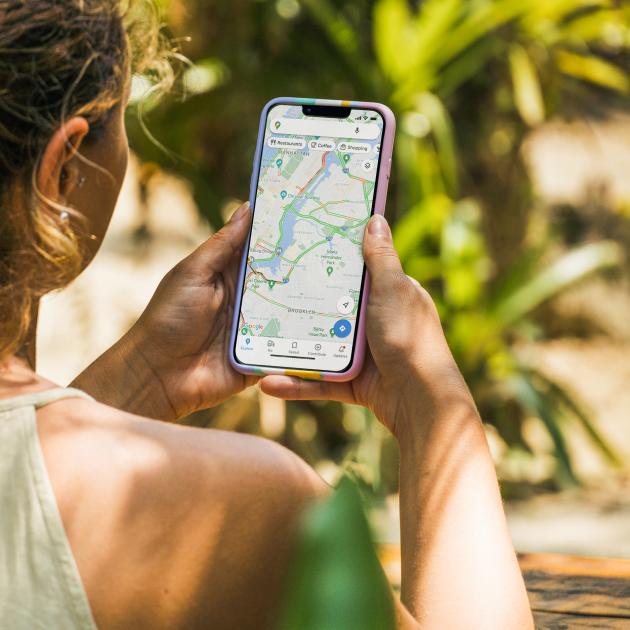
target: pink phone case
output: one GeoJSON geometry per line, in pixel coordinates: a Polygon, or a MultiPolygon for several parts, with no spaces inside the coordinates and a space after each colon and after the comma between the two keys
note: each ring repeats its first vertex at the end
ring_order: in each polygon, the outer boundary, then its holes
{"type": "MultiPolygon", "coordinates": [[[[378,103],[282,97],[268,101],[261,114],[250,192],[250,204],[254,212],[257,189],[257,176],[260,166],[267,118],[269,110],[278,104],[297,105],[323,105],[376,110],[382,115],[384,122],[384,130],[381,146],[381,158],[374,203],[374,213],[384,215],[391,167],[396,124],[393,112],[386,106],[378,103]]],[[[238,329],[243,287],[246,272],[247,258],[247,247],[245,247],[241,261],[230,340],[229,359],[231,366],[240,373],[259,375],[275,374],[295,376],[302,378],[332,381],[349,381],[356,377],[362,369],[366,348],[365,325],[365,312],[368,300],[370,285],[369,273],[366,273],[357,321],[356,339],[352,363],[344,372],[312,371],[287,368],[263,368],[246,365],[239,362],[235,355],[235,347],[238,329]]]]}

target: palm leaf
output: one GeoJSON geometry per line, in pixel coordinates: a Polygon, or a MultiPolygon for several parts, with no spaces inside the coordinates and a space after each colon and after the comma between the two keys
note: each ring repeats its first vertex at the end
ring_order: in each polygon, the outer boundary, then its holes
{"type": "Polygon", "coordinates": [[[420,51],[422,44],[421,36],[416,26],[416,22],[411,13],[408,3],[404,0],[380,0],[374,7],[374,46],[378,62],[385,75],[393,81],[399,81],[410,72],[420,51]]]}
{"type": "Polygon", "coordinates": [[[596,243],[584,245],[565,254],[551,264],[541,272],[494,306],[493,315],[505,325],[513,323],[553,296],[557,295],[570,286],[597,272],[620,265],[624,258],[622,250],[614,241],[603,241],[596,243]]]}
{"type": "Polygon", "coordinates": [[[515,20],[529,10],[531,5],[531,0],[496,0],[492,2],[480,2],[470,3],[471,8],[468,14],[451,32],[448,38],[436,53],[435,59],[436,65],[442,67],[451,62],[478,41],[492,33],[498,28],[515,20]]]}
{"type": "Polygon", "coordinates": [[[605,45],[612,39],[614,43],[628,41],[630,18],[628,8],[620,9],[608,9],[591,12],[577,17],[560,26],[560,31],[565,40],[574,41],[583,46],[595,43],[605,45]]]}
{"type": "Polygon", "coordinates": [[[439,84],[434,87],[441,98],[446,98],[468,81],[474,79],[493,58],[501,57],[505,50],[504,42],[496,38],[487,37],[477,42],[470,47],[466,54],[460,56],[441,70],[439,84]]]}
{"type": "Polygon", "coordinates": [[[488,302],[490,310],[494,312],[498,306],[520,288],[529,282],[535,275],[540,265],[540,260],[549,247],[548,243],[541,243],[526,250],[498,280],[496,284],[489,294],[489,298],[488,302]]]}
{"type": "Polygon", "coordinates": [[[562,23],[570,20],[572,15],[581,15],[584,11],[588,11],[587,15],[611,6],[611,2],[607,0],[533,0],[530,9],[521,21],[522,26],[532,37],[545,39],[547,43],[551,43],[548,38],[551,30],[554,34],[559,33],[562,23]]]}
{"type": "Polygon", "coordinates": [[[527,124],[533,127],[544,121],[545,113],[542,91],[536,69],[525,49],[517,44],[510,46],[509,55],[509,62],[513,85],[515,106],[521,117],[527,124]]]}
{"type": "Polygon", "coordinates": [[[432,195],[425,198],[408,211],[397,223],[394,228],[394,241],[400,257],[405,260],[417,251],[417,247],[424,237],[431,235],[436,236],[440,233],[445,220],[451,210],[453,203],[446,195],[432,195]]]}
{"type": "Polygon", "coordinates": [[[551,396],[555,397],[582,426],[591,440],[599,450],[609,464],[618,467],[622,465],[622,460],[618,454],[599,431],[592,420],[592,414],[585,409],[582,403],[578,403],[575,398],[559,385],[538,370],[528,369],[530,375],[539,379],[544,382],[551,396]]]}
{"type": "Polygon", "coordinates": [[[509,383],[516,398],[529,413],[539,418],[545,426],[553,442],[556,461],[558,481],[563,485],[578,485],[579,481],[573,469],[565,440],[558,422],[559,418],[558,410],[552,398],[544,393],[537,390],[532,381],[520,374],[511,378],[509,383]]]}
{"type": "Polygon", "coordinates": [[[447,109],[439,98],[433,94],[423,93],[417,96],[415,100],[416,109],[428,119],[430,123],[434,142],[444,184],[445,191],[452,197],[456,197],[458,186],[458,167],[453,125],[447,109]]]}
{"type": "Polygon", "coordinates": [[[432,62],[434,56],[446,39],[450,37],[450,33],[464,10],[465,4],[462,0],[426,0],[422,3],[420,13],[416,20],[416,27],[421,43],[418,53],[414,61],[416,67],[432,62]]]}
{"type": "Polygon", "coordinates": [[[356,31],[352,25],[334,5],[328,0],[301,0],[302,4],[306,7],[312,17],[338,51],[342,60],[349,65],[356,78],[363,84],[364,88],[378,93],[379,83],[373,73],[369,71],[370,66],[365,61],[359,50],[359,42],[356,31]]]}
{"type": "Polygon", "coordinates": [[[563,50],[558,50],[555,55],[558,68],[566,75],[598,85],[622,93],[627,93],[630,88],[630,81],[626,72],[611,63],[593,55],[582,55],[563,50]]]}

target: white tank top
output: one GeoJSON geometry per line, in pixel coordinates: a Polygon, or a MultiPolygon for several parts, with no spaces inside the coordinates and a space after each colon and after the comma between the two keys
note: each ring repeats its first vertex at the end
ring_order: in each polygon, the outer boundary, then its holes
{"type": "Polygon", "coordinates": [[[45,465],[36,426],[36,408],[66,398],[91,398],[79,390],[67,389],[53,389],[0,401],[0,628],[9,630],[96,630],[89,604],[61,519],[45,465]]]}

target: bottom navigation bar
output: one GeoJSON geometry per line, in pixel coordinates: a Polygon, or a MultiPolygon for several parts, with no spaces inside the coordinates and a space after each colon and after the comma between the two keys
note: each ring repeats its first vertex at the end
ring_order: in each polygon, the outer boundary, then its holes
{"type": "Polygon", "coordinates": [[[346,367],[352,355],[352,344],[337,340],[336,341],[292,339],[259,337],[239,335],[237,341],[237,356],[241,362],[253,365],[265,365],[283,367],[295,367],[308,366],[308,369],[335,370],[340,370],[346,367]]]}

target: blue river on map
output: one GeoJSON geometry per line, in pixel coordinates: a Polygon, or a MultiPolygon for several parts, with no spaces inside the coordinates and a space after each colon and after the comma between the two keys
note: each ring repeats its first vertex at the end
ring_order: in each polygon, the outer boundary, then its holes
{"type": "MultiPolygon", "coordinates": [[[[307,200],[305,197],[301,197],[295,200],[291,211],[285,213],[282,222],[282,239],[278,245],[272,259],[264,262],[255,262],[252,266],[258,270],[267,269],[275,275],[281,274],[282,255],[294,241],[294,229],[299,218],[296,213],[301,211],[307,200]]],[[[336,153],[330,152],[326,157],[325,169],[310,183],[307,189],[304,193],[314,194],[319,186],[330,176],[330,167],[334,164],[341,166],[341,164],[336,153]]]]}

